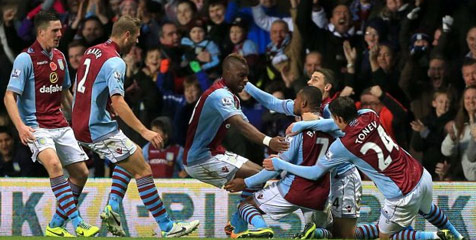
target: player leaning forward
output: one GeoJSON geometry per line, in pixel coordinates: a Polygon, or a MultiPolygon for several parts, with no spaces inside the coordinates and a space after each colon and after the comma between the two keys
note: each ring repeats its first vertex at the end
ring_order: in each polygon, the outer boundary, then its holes
{"type": "Polygon", "coordinates": [[[130,127],[139,133],[155,147],[159,149],[163,139],[159,134],[146,128],[135,116],[124,99],[124,79],[126,66],[119,53],[128,53],[137,42],[140,34],[140,19],[124,16],[114,23],[110,38],[107,42],[96,45],[86,50],[77,73],[77,85],[74,99],[72,125],[75,135],[80,143],[102,156],[117,164],[113,172],[111,192],[108,203],[101,216],[110,231],[115,235],[124,236],[118,212],[120,204],[127,189],[128,184],[133,176],[136,180],[139,194],[146,207],[150,212],[162,230],[162,237],[179,237],[190,233],[198,227],[199,221],[195,220],[189,223],[183,222],[175,222],[169,219],[164,205],[159,196],[153,180],[151,168],[145,161],[139,147],[123,134],[118,127],[117,122],[111,118],[111,110],[116,114],[130,127]]]}
{"type": "Polygon", "coordinates": [[[419,162],[394,142],[387,134],[381,125],[377,114],[370,110],[362,110],[358,112],[352,99],[345,97],[338,97],[329,106],[332,117],[337,127],[341,129],[345,135],[332,143],[326,155],[318,160],[317,164],[313,166],[297,166],[276,158],[266,159],[263,164],[267,170],[284,170],[302,177],[310,179],[318,178],[331,169],[339,164],[348,162],[352,163],[372,180],[385,197],[385,201],[378,224],[379,238],[386,239],[463,239],[461,235],[450,222],[447,217],[439,207],[432,203],[432,177],[419,162]],[[432,232],[423,232],[413,230],[410,225],[418,213],[431,223],[444,231],[432,232]]]}
{"type": "Polygon", "coordinates": [[[66,110],[70,109],[72,96],[69,91],[71,84],[64,54],[55,48],[59,45],[62,25],[57,15],[52,12],[42,11],[35,16],[34,24],[37,36],[36,40],[26,51],[19,54],[15,60],[11,76],[4,99],[5,105],[10,116],[17,129],[22,143],[27,144],[33,153],[32,157],[33,161],[39,160],[48,172],[52,190],[57,200],[57,209],[52,221],[48,224],[45,232],[46,236],[74,237],[64,228],[65,219],[69,218],[74,226],[77,235],[88,237],[96,235],[99,231],[98,227],[85,223],[81,217],[77,208],[77,200],[87,179],[88,171],[84,161],[88,159],[87,156],[77,143],[72,130],[69,126],[60,108],[62,103],[66,110]],[[68,181],[63,177],[63,166],[67,169],[70,175],[68,181]]]}

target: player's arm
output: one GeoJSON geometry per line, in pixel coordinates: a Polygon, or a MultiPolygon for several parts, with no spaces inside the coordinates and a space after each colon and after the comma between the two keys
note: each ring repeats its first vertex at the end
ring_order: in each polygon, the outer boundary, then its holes
{"type": "Polygon", "coordinates": [[[22,53],[17,56],[14,63],[10,78],[4,98],[4,103],[8,113],[18,132],[21,142],[26,145],[29,141],[30,142],[36,139],[33,135],[34,129],[30,127],[25,125],[20,116],[17,104],[17,96],[23,94],[23,91],[32,71],[33,65],[30,56],[26,53],[22,53]]]}
{"type": "Polygon", "coordinates": [[[271,138],[262,133],[251,124],[243,119],[242,114],[239,114],[231,116],[231,117],[226,121],[236,127],[246,138],[256,143],[261,144],[268,146],[273,150],[279,152],[284,151],[288,149],[289,145],[284,138],[279,136],[271,138]]]}
{"type": "Polygon", "coordinates": [[[63,112],[64,112],[70,116],[71,116],[72,111],[72,107],[73,97],[69,89],[64,89],[63,87],[62,94],[62,106],[63,112]]]}
{"type": "Polygon", "coordinates": [[[248,82],[245,86],[245,91],[247,92],[255,99],[266,108],[277,112],[285,114],[289,116],[294,116],[294,101],[289,99],[285,100],[281,100],[268,93],[265,92],[255,86],[251,83],[248,82]]]}
{"type": "Polygon", "coordinates": [[[291,125],[290,125],[292,129],[290,133],[286,133],[290,135],[294,135],[308,129],[325,132],[337,137],[343,136],[344,134],[335,123],[332,119],[318,119],[320,120],[306,121],[302,121],[296,122],[291,125]]]}

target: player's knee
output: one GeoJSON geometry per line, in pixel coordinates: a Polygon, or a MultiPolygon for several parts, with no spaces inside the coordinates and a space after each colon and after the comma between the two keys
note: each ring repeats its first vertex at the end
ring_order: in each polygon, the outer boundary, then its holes
{"type": "Polygon", "coordinates": [[[145,162],[139,167],[139,168],[136,174],[135,172],[135,177],[138,178],[144,177],[147,176],[152,175],[152,171],[150,165],[145,162]]]}

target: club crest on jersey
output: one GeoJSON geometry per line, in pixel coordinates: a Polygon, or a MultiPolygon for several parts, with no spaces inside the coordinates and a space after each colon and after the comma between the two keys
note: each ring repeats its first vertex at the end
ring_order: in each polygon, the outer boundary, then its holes
{"type": "Polygon", "coordinates": [[[58,65],[61,70],[64,70],[64,65],[62,59],[58,59],[58,65]]]}
{"type": "Polygon", "coordinates": [[[49,78],[51,83],[56,83],[58,80],[58,76],[56,72],[51,72],[49,78]]]}
{"type": "Polygon", "coordinates": [[[172,161],[174,158],[174,153],[170,152],[169,151],[166,155],[166,160],[168,161],[172,161]]]}
{"type": "Polygon", "coordinates": [[[13,69],[11,74],[11,78],[18,78],[20,76],[21,72],[21,70],[19,69],[13,69]]]}
{"type": "Polygon", "coordinates": [[[52,71],[56,71],[57,69],[57,67],[56,63],[52,62],[51,61],[49,65],[51,70],[52,71]]]}
{"type": "Polygon", "coordinates": [[[222,104],[225,106],[233,105],[233,99],[228,97],[224,97],[226,98],[222,98],[222,104]]]}
{"type": "Polygon", "coordinates": [[[115,150],[118,154],[122,154],[123,152],[122,148],[116,148],[116,150],[115,150]]]}

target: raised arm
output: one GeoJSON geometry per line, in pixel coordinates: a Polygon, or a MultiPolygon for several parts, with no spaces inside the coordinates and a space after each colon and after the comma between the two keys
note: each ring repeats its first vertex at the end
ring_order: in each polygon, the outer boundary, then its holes
{"type": "Polygon", "coordinates": [[[281,100],[277,98],[270,94],[263,91],[252,84],[248,82],[245,87],[245,91],[247,92],[255,99],[261,104],[265,107],[271,110],[288,115],[289,116],[294,116],[294,101],[289,99],[285,100],[281,100]]]}

